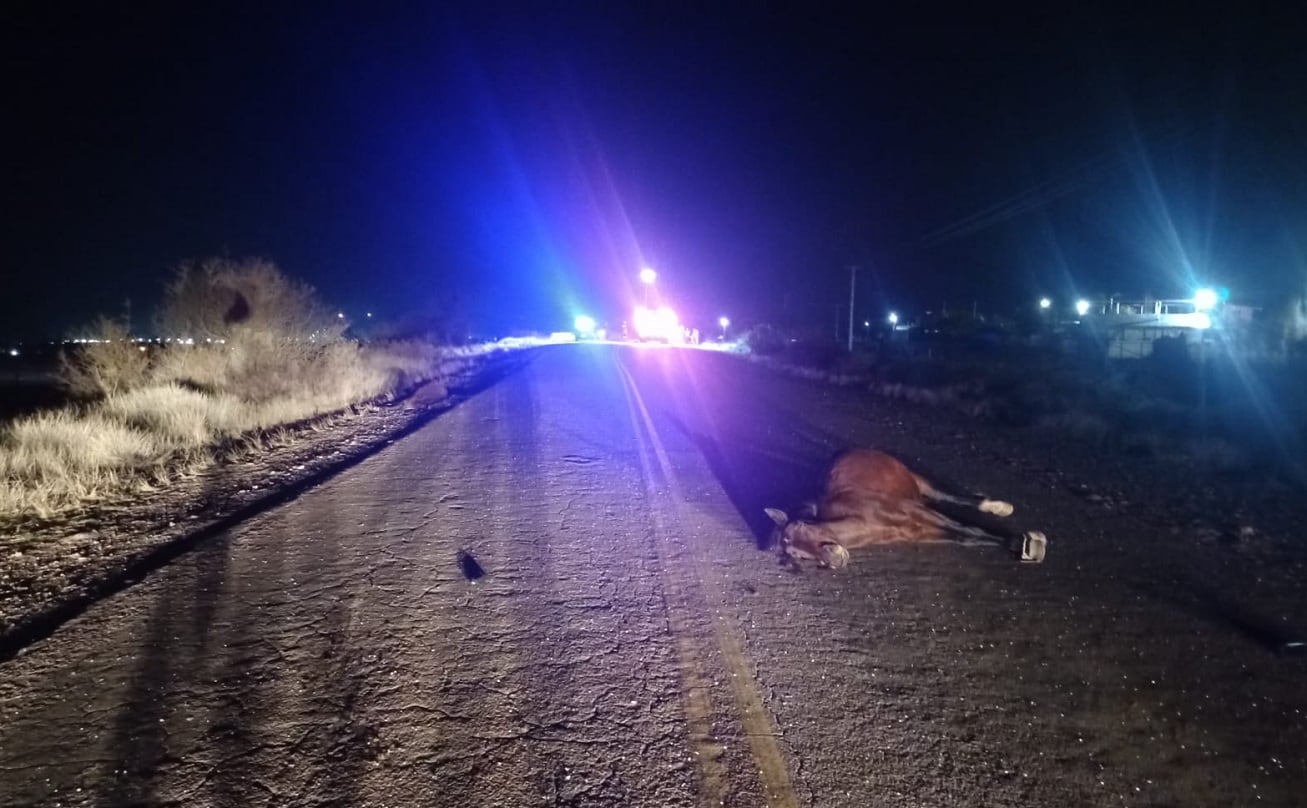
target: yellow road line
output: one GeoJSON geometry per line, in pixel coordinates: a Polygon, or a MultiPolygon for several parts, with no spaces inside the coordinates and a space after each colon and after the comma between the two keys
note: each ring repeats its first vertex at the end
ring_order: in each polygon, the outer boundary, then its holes
{"type": "MultiPolygon", "coordinates": [[[[778,743],[779,729],[765,706],[739,631],[715,606],[722,603],[723,582],[720,573],[701,547],[687,539],[691,559],[687,566],[708,602],[713,633],[727,672],[736,709],[758,771],[768,806],[775,808],[797,808],[799,802],[789,777],[788,766],[778,743]]],[[[666,561],[660,541],[656,541],[668,600],[669,621],[676,636],[691,739],[699,771],[701,785],[700,804],[718,806],[725,800],[726,770],[721,758],[722,746],[711,737],[711,709],[704,670],[687,632],[693,630],[689,600],[682,584],[666,572],[666,561]]],[[[618,367],[624,381],[635,435],[646,434],[671,494],[670,500],[679,513],[685,499],[673,473],[670,461],[632,376],[619,362],[618,367]]],[[[650,489],[654,480],[645,450],[639,453],[650,489]]],[[[666,534],[663,526],[657,524],[660,534],[666,534]]]]}

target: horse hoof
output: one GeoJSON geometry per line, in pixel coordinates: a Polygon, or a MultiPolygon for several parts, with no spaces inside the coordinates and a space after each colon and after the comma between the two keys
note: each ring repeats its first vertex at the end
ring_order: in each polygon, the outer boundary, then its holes
{"type": "Polygon", "coordinates": [[[830,543],[822,546],[820,551],[821,555],[821,559],[824,564],[832,569],[840,569],[846,567],[849,561],[849,554],[846,548],[836,543],[830,543]]]}
{"type": "Polygon", "coordinates": [[[1006,517],[1011,515],[1014,511],[1013,505],[1005,501],[991,500],[985,499],[979,506],[979,510],[1001,517],[1006,517]]]}
{"type": "Polygon", "coordinates": [[[1045,558],[1047,541],[1046,536],[1041,532],[1033,531],[1024,533],[1021,552],[1021,562],[1026,563],[1042,563],[1045,558]]]}

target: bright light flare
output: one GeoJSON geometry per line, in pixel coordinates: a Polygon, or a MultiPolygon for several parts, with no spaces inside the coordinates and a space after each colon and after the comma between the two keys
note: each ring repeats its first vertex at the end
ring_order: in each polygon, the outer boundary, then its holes
{"type": "Polygon", "coordinates": [[[581,334],[590,334],[594,332],[596,328],[596,322],[593,317],[586,315],[578,315],[574,321],[575,330],[581,334]]]}
{"type": "Polygon", "coordinates": [[[632,320],[637,336],[642,339],[655,339],[676,342],[680,341],[681,329],[678,316],[671,308],[664,306],[654,310],[644,306],[636,306],[632,320]]]}
{"type": "Polygon", "coordinates": [[[899,318],[896,312],[890,312],[888,316],[888,320],[891,325],[895,325],[899,322],[899,318]]]}
{"type": "Polygon", "coordinates": [[[1219,296],[1216,290],[1209,288],[1201,288],[1196,291],[1192,300],[1196,310],[1200,311],[1207,311],[1215,308],[1219,300],[1219,296]]]}
{"type": "Polygon", "coordinates": [[[1084,316],[1088,313],[1091,304],[1086,300],[1082,299],[1077,301],[1075,308],[1078,315],[1080,316],[1084,316]]]}
{"type": "Polygon", "coordinates": [[[1048,297],[1044,297],[1039,300],[1039,305],[1040,309],[1046,310],[1050,308],[1052,304],[1052,302],[1048,297]]]}
{"type": "Polygon", "coordinates": [[[724,329],[729,327],[731,322],[728,317],[723,316],[719,318],[719,323],[720,327],[724,329]]]}
{"type": "Polygon", "coordinates": [[[649,284],[655,283],[658,274],[652,269],[647,267],[640,271],[639,276],[642,283],[649,284]]]}

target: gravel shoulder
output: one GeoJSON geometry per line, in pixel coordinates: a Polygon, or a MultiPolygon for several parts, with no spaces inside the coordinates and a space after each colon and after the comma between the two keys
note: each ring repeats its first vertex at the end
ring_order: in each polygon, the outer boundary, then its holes
{"type": "Polygon", "coordinates": [[[129,497],[99,503],[59,521],[0,524],[0,660],[11,657],[101,597],[118,590],[227,527],[278,504],[384,448],[487,385],[532,359],[533,350],[521,349],[476,359],[454,377],[424,384],[391,401],[367,403],[293,427],[278,444],[247,458],[225,461],[196,475],[153,490],[142,490],[129,497]]]}

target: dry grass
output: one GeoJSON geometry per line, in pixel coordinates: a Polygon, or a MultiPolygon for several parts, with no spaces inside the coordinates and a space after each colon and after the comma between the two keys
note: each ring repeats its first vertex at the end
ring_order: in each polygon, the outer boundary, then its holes
{"type": "Polygon", "coordinates": [[[341,338],[349,323],[319,301],[311,286],[289,278],[267,260],[215,258],[182,266],[166,289],[157,320],[161,330],[175,340],[146,347],[133,342],[123,324],[102,317],[82,336],[90,339],[62,358],[62,377],[70,392],[84,403],[8,423],[0,432],[0,520],[54,517],[98,499],[152,488],[176,476],[191,474],[232,454],[249,455],[286,440],[295,430],[286,428],[364,402],[401,393],[420,383],[442,379],[464,368],[487,348],[451,349],[416,340],[361,345],[341,338]]]}
{"type": "Polygon", "coordinates": [[[4,475],[0,488],[0,513],[9,516],[31,515],[48,517],[77,503],[92,501],[127,490],[131,478],[144,479],[157,474],[173,452],[166,442],[98,412],[67,410],[41,414],[9,424],[0,437],[0,472],[4,475]]]}
{"type": "Polygon", "coordinates": [[[64,352],[60,356],[60,371],[64,384],[73,395],[83,397],[110,395],[131,389],[145,383],[150,363],[149,357],[142,347],[132,342],[127,329],[123,324],[101,316],[88,330],[87,336],[95,340],[73,353],[64,352]]]}
{"type": "Polygon", "coordinates": [[[488,349],[450,349],[415,341],[363,346],[345,340],[321,344],[275,338],[269,335],[243,334],[225,345],[171,346],[156,354],[140,387],[114,390],[98,401],[16,420],[0,430],[0,519],[52,518],[99,500],[155,487],[175,476],[191,474],[215,462],[234,445],[256,450],[283,438],[273,438],[279,425],[292,424],[402,391],[422,382],[440,379],[467,366],[488,349]]]}

